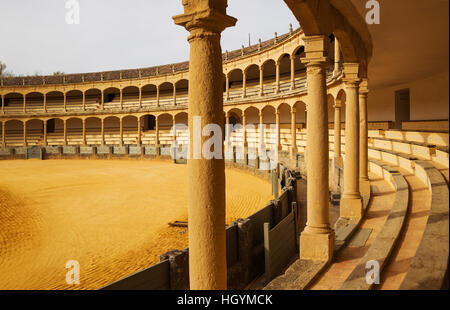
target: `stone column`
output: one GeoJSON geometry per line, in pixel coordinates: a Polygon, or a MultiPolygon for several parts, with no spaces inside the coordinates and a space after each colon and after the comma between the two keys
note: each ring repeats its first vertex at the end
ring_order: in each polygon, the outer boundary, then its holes
{"type": "Polygon", "coordinates": [[[290,57],[291,63],[291,91],[296,89],[295,88],[295,55],[291,55],[290,57]]]}
{"type": "Polygon", "coordinates": [[[86,95],[84,91],[82,93],[82,99],[83,111],[86,111],[86,95]]]}
{"type": "Polygon", "coordinates": [[[247,87],[246,86],[246,72],[244,69],[243,74],[243,87],[242,98],[246,98],[247,95],[246,94],[247,87]]]}
{"type": "Polygon", "coordinates": [[[359,98],[360,120],[360,179],[361,193],[366,194],[370,194],[370,187],[368,173],[368,116],[367,107],[368,87],[368,83],[367,79],[362,79],[359,90],[359,98]]]}
{"type": "Polygon", "coordinates": [[[142,87],[139,87],[139,108],[142,108],[142,87]]]}
{"type": "Polygon", "coordinates": [[[101,122],[101,145],[103,146],[105,145],[105,141],[104,126],[104,120],[102,117],[101,122]]]}
{"type": "Polygon", "coordinates": [[[281,138],[280,131],[280,111],[276,111],[276,132],[277,136],[278,150],[282,150],[281,138]]]}
{"type": "Polygon", "coordinates": [[[137,145],[140,146],[141,146],[142,143],[141,142],[142,131],[141,124],[141,119],[140,115],[137,119],[138,132],[137,135],[137,145]]]}
{"type": "Polygon", "coordinates": [[[47,110],[47,95],[48,94],[44,93],[44,111],[46,114],[47,110]]]}
{"type": "Polygon", "coordinates": [[[229,126],[230,122],[230,117],[229,112],[226,112],[225,115],[225,146],[227,151],[229,151],[230,145],[231,143],[230,130],[229,126]]]}
{"type": "Polygon", "coordinates": [[[24,147],[27,147],[27,121],[24,121],[23,124],[23,141],[24,147]]]}
{"type": "Polygon", "coordinates": [[[101,109],[104,110],[104,90],[102,90],[101,93],[101,109]]]}
{"type": "Polygon", "coordinates": [[[247,124],[245,112],[244,110],[242,113],[242,118],[243,134],[243,144],[244,150],[246,150],[248,146],[247,140],[247,136],[246,127],[247,124]]]}
{"type": "Polygon", "coordinates": [[[176,141],[177,137],[176,122],[176,118],[174,114],[173,119],[173,127],[172,125],[173,131],[173,141],[176,141]]]}
{"type": "Polygon", "coordinates": [[[161,106],[160,105],[160,87],[158,84],[157,89],[157,107],[161,106]]]}
{"type": "Polygon", "coordinates": [[[340,47],[338,39],[335,36],[335,47],[334,51],[335,55],[334,56],[335,60],[334,67],[333,76],[337,76],[339,73],[339,65],[341,57],[340,47]]]}
{"type": "Polygon", "coordinates": [[[275,92],[277,95],[280,91],[280,61],[277,61],[276,64],[276,87],[275,92]]]}
{"type": "Polygon", "coordinates": [[[5,96],[3,95],[1,95],[1,110],[2,114],[5,114],[5,96]]]}
{"type": "Polygon", "coordinates": [[[264,132],[265,126],[264,121],[263,112],[261,109],[259,112],[259,146],[258,146],[260,149],[265,151],[264,142],[264,132]]]}
{"type": "Polygon", "coordinates": [[[336,164],[341,165],[342,165],[341,146],[341,112],[342,104],[340,100],[336,100],[334,107],[335,108],[334,121],[334,159],[336,164]]]}
{"type": "Polygon", "coordinates": [[[296,113],[296,108],[292,106],[291,113],[291,146],[290,150],[291,154],[291,158],[294,158],[297,152],[297,139],[296,113]]]}
{"type": "Polygon", "coordinates": [[[120,124],[120,145],[122,148],[123,144],[123,119],[121,118],[119,118],[120,124]]]}
{"type": "Polygon", "coordinates": [[[263,66],[262,66],[258,69],[260,69],[260,88],[259,95],[262,96],[264,95],[264,83],[263,70],[263,66]]]}
{"type": "Polygon", "coordinates": [[[63,106],[64,112],[67,112],[67,95],[64,91],[63,95],[64,99],[63,99],[64,101],[63,106]]]}
{"type": "Polygon", "coordinates": [[[23,112],[26,113],[26,96],[24,93],[23,98],[23,112]]]}
{"type": "Polygon", "coordinates": [[[120,89],[120,109],[123,110],[123,89],[120,89]]]}
{"type": "Polygon", "coordinates": [[[204,159],[201,153],[202,144],[210,137],[193,137],[193,123],[194,117],[201,117],[201,125],[216,124],[223,128],[224,123],[223,112],[223,80],[222,55],[220,41],[220,33],[227,27],[234,26],[237,20],[226,15],[227,0],[221,0],[211,1],[205,0],[183,1],[184,9],[184,15],[174,16],[175,23],[184,27],[191,33],[188,39],[190,46],[189,113],[190,145],[188,167],[188,175],[190,180],[196,180],[188,185],[189,198],[188,202],[189,226],[189,264],[190,288],[196,290],[204,289],[209,290],[223,290],[227,288],[226,244],[225,219],[225,163],[223,158],[210,160],[204,159]],[[198,141],[200,145],[194,145],[194,140],[198,141]],[[201,158],[196,160],[193,154],[201,158]]]}
{"type": "Polygon", "coordinates": [[[226,77],[226,99],[228,102],[229,98],[229,77],[227,72],[226,77]]]}
{"type": "Polygon", "coordinates": [[[63,145],[66,146],[67,146],[67,121],[65,118],[63,121],[63,126],[64,130],[63,128],[64,133],[63,140],[64,138],[63,145]]]}
{"type": "Polygon", "coordinates": [[[345,137],[345,149],[344,172],[344,187],[343,194],[340,206],[340,213],[341,217],[345,217],[357,221],[362,217],[363,205],[359,185],[359,144],[360,140],[359,129],[359,105],[358,90],[360,81],[358,77],[359,69],[359,64],[353,63],[346,63],[344,66],[344,79],[346,94],[346,114],[345,137]]]}
{"type": "Polygon", "coordinates": [[[48,146],[47,131],[47,120],[44,120],[43,123],[43,127],[44,139],[43,137],[44,141],[44,147],[48,146]]]}
{"type": "Polygon", "coordinates": [[[159,146],[159,120],[157,115],[155,118],[155,147],[158,148],[159,146]]]}
{"type": "Polygon", "coordinates": [[[86,146],[86,120],[84,119],[82,119],[82,142],[83,146],[86,146]]]}
{"type": "Polygon", "coordinates": [[[6,145],[6,123],[4,120],[2,123],[2,148],[5,149],[6,145]]]}
{"type": "Polygon", "coordinates": [[[176,85],[174,82],[173,87],[173,106],[176,106],[176,85]]]}
{"type": "Polygon", "coordinates": [[[301,60],[306,65],[307,71],[308,92],[307,135],[307,180],[308,184],[307,189],[307,222],[306,227],[302,233],[300,239],[300,258],[304,259],[322,261],[329,261],[332,259],[334,247],[334,231],[330,228],[329,213],[329,173],[328,118],[328,108],[326,82],[326,56],[328,36],[311,36],[305,38],[305,49],[306,57],[301,60]]]}

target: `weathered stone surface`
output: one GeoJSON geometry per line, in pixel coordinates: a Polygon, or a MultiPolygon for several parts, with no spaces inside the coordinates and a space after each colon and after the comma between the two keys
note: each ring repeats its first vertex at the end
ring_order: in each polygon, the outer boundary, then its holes
{"type": "Polygon", "coordinates": [[[102,155],[106,155],[110,154],[111,150],[112,149],[108,146],[98,146],[97,149],[97,154],[102,155]]]}
{"type": "Polygon", "coordinates": [[[14,148],[14,154],[17,155],[26,155],[27,153],[27,148],[25,147],[18,147],[14,148]]]}
{"type": "Polygon", "coordinates": [[[309,284],[314,280],[327,265],[327,263],[318,261],[304,260],[298,259],[288,268],[284,274],[276,278],[263,288],[265,290],[301,290],[306,289],[309,284]]]}
{"type": "Polygon", "coordinates": [[[113,154],[116,155],[127,155],[128,153],[128,148],[125,146],[114,146],[113,150],[113,154]]]}
{"type": "Polygon", "coordinates": [[[189,249],[185,249],[181,251],[177,250],[168,252],[160,256],[160,261],[168,260],[170,264],[170,290],[189,290],[189,249]]]}
{"type": "Polygon", "coordinates": [[[59,153],[59,147],[53,146],[48,146],[46,147],[45,148],[45,153],[47,154],[54,155],[58,155],[59,153]]]}
{"type": "Polygon", "coordinates": [[[147,155],[155,155],[157,154],[156,149],[156,147],[152,146],[145,146],[144,151],[146,156],[147,155]]]}
{"type": "Polygon", "coordinates": [[[94,153],[94,149],[93,147],[81,146],[80,149],[80,155],[92,155],[94,153]]]}
{"type": "Polygon", "coordinates": [[[9,156],[11,153],[11,149],[9,148],[4,148],[6,149],[0,148],[0,156],[9,156]]]}
{"type": "Polygon", "coordinates": [[[143,152],[143,148],[139,146],[130,146],[129,149],[129,155],[139,156],[142,155],[143,152]]]}
{"type": "Polygon", "coordinates": [[[171,147],[161,147],[160,152],[161,152],[160,155],[163,156],[172,156],[171,147]]]}
{"type": "Polygon", "coordinates": [[[79,152],[77,152],[78,148],[75,146],[64,146],[63,149],[63,154],[68,155],[75,155],[79,152]]]}

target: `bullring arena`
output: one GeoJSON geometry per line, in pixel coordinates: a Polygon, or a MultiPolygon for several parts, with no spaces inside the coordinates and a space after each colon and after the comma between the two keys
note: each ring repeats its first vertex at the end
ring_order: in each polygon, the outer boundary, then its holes
{"type": "MultiPolygon", "coordinates": [[[[398,21],[390,15],[377,29],[364,22],[364,0],[320,1],[323,9],[319,14],[314,7],[316,1],[284,0],[302,27],[290,26],[285,34],[275,34],[273,38],[238,50],[220,52],[219,34],[237,21],[226,14],[227,1],[183,1],[184,14],[174,16],[174,22],[190,31],[191,58],[186,62],[139,69],[45,76],[1,77],[0,219],[0,289],[257,289],[380,290],[448,289],[449,195],[448,58],[436,64],[433,57],[419,57],[420,50],[385,40],[386,28],[398,21]],[[214,123],[225,130],[224,158],[184,160],[181,148],[193,144],[193,116],[202,116],[202,124],[214,123]],[[80,285],[66,283],[66,261],[77,260],[81,266],[80,285]],[[380,272],[379,283],[366,282],[366,262],[376,262],[380,272]],[[276,164],[257,152],[260,148],[278,155],[276,164]],[[176,221],[188,222],[188,227],[169,226],[176,221]],[[387,45],[394,60],[382,50],[387,45]],[[446,72],[440,64],[446,61],[446,72]]],[[[448,38],[448,32],[435,17],[422,15],[428,25],[392,30],[395,37],[425,38],[428,30],[436,29],[431,38],[448,38]]],[[[448,46],[431,42],[427,47],[428,55],[448,57],[448,46]]],[[[433,0],[427,3],[433,12],[448,12],[448,4],[433,0]]],[[[421,5],[412,4],[411,16],[400,17],[412,20],[421,14],[421,5]]],[[[386,10],[399,12],[398,4],[386,3],[386,10]]]]}

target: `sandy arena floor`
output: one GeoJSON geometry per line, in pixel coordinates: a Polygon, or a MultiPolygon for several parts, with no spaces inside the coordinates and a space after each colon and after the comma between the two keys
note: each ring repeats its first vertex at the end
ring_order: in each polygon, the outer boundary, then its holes
{"type": "MultiPolygon", "coordinates": [[[[0,289],[95,289],[150,266],[159,261],[159,255],[174,249],[182,249],[188,246],[188,234],[186,228],[168,228],[168,222],[187,219],[187,170],[185,165],[175,165],[169,162],[145,161],[71,161],[48,160],[44,161],[0,161],[0,289]],[[69,286],[65,281],[67,270],[65,266],[68,260],[77,260],[80,264],[81,285],[69,286]]],[[[240,217],[245,218],[263,207],[272,198],[270,184],[258,178],[236,170],[227,170],[227,223],[240,217]]]]}

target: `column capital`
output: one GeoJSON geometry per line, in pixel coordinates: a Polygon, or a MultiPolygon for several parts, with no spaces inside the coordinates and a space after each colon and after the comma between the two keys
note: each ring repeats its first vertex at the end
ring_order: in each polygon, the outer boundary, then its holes
{"type": "Polygon", "coordinates": [[[212,2],[208,0],[199,0],[195,1],[189,0],[183,0],[184,13],[173,17],[175,24],[185,27],[191,34],[188,39],[189,41],[198,37],[202,37],[210,35],[217,35],[227,28],[236,25],[237,19],[226,14],[227,1],[223,0],[212,2]]]}
{"type": "Polygon", "coordinates": [[[359,77],[359,69],[360,65],[357,63],[344,63],[344,67],[343,70],[344,76],[343,80],[346,85],[347,86],[358,87],[361,81],[359,77]]]}
{"type": "Polygon", "coordinates": [[[327,53],[328,49],[327,45],[329,44],[327,36],[323,35],[319,35],[315,36],[308,36],[304,38],[305,46],[305,56],[301,60],[306,66],[311,65],[325,65],[327,61],[327,53]]]}
{"type": "Polygon", "coordinates": [[[368,81],[368,79],[366,78],[362,78],[361,81],[359,85],[359,92],[360,96],[363,95],[363,96],[367,96],[369,92],[368,81]]]}
{"type": "Polygon", "coordinates": [[[296,108],[295,107],[291,107],[291,113],[296,113],[296,108]]]}
{"type": "Polygon", "coordinates": [[[340,102],[335,102],[334,107],[336,109],[342,108],[342,103],[340,102]]]}

